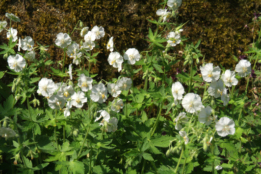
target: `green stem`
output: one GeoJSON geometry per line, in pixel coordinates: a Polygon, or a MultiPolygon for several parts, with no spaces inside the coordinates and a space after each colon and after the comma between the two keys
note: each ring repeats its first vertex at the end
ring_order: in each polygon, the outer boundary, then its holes
{"type": "Polygon", "coordinates": [[[147,91],[148,78],[148,75],[147,77],[146,75],[145,80],[144,90],[147,91]]]}
{"type": "Polygon", "coordinates": [[[144,174],[144,169],[146,164],[146,160],[144,158],[143,160],[143,164],[141,174],[144,174]]]}
{"type": "MultiPolygon", "coordinates": [[[[215,158],[212,163],[212,173],[214,174],[215,172],[215,158]]],[[[212,154],[214,157],[214,153],[215,143],[212,139],[212,147],[211,152],[212,150],[212,154]]]]}
{"type": "Polygon", "coordinates": [[[247,96],[247,91],[249,83],[250,76],[249,78],[248,76],[247,83],[245,91],[245,92],[247,96]]]}
{"type": "Polygon", "coordinates": [[[56,120],[57,114],[57,110],[55,110],[55,120],[54,133],[55,140],[57,147],[58,151],[59,149],[59,147],[57,138],[56,133],[56,120]]]}
{"type": "Polygon", "coordinates": [[[178,168],[180,164],[182,156],[183,156],[184,150],[184,145],[182,145],[182,149],[178,163],[175,170],[175,173],[177,173],[178,168]]]}
{"type": "Polygon", "coordinates": [[[77,159],[79,159],[79,157],[83,149],[84,145],[85,142],[88,135],[90,129],[90,125],[89,124],[88,131],[87,129],[86,134],[84,138],[83,143],[78,154],[77,159]]]}
{"type": "Polygon", "coordinates": [[[63,144],[65,141],[65,125],[63,125],[63,144]]]}
{"type": "Polygon", "coordinates": [[[190,75],[189,88],[189,93],[191,91],[192,81],[192,73],[193,65],[193,61],[191,64],[190,71],[190,75]]]}
{"type": "Polygon", "coordinates": [[[63,50],[64,52],[63,65],[62,70],[63,74],[65,71],[65,66],[64,68],[65,62],[66,53],[65,49],[63,50]]]}
{"type": "Polygon", "coordinates": [[[152,137],[156,130],[159,120],[159,119],[161,115],[162,108],[162,104],[160,104],[160,109],[158,114],[157,119],[154,125],[152,130],[151,137],[152,137]]]}
{"type": "Polygon", "coordinates": [[[186,157],[183,165],[182,174],[184,173],[186,164],[187,159],[186,157]]]}
{"type": "Polygon", "coordinates": [[[70,35],[72,35],[77,26],[79,22],[80,21],[78,21],[70,35]]]}

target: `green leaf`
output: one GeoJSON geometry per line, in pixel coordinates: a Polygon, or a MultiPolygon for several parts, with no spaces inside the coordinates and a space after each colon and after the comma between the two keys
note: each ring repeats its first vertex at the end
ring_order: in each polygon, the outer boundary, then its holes
{"type": "Polygon", "coordinates": [[[84,174],[84,169],[85,171],[84,164],[85,163],[78,161],[71,161],[67,163],[69,163],[68,170],[69,168],[69,172],[70,171],[74,174],[84,174]]]}
{"type": "Polygon", "coordinates": [[[35,171],[40,170],[44,168],[50,164],[48,163],[44,163],[37,165],[38,166],[31,168],[35,171]]]}
{"type": "Polygon", "coordinates": [[[3,71],[1,71],[0,74],[0,79],[4,76],[5,72],[3,71]]]}
{"type": "Polygon", "coordinates": [[[174,140],[174,137],[166,136],[161,136],[158,138],[156,138],[150,141],[152,142],[154,146],[159,147],[168,147],[170,143],[170,141],[174,140]]]}
{"type": "Polygon", "coordinates": [[[111,172],[110,171],[109,167],[108,167],[104,165],[100,165],[98,166],[94,166],[93,169],[93,173],[96,174],[103,174],[111,172]]]}
{"type": "Polygon", "coordinates": [[[161,66],[157,64],[153,64],[153,66],[158,72],[163,73],[164,73],[161,66]]]}
{"type": "Polygon", "coordinates": [[[154,161],[153,156],[152,158],[151,154],[147,153],[143,153],[143,155],[142,155],[144,159],[150,161],[154,161]]]}
{"type": "Polygon", "coordinates": [[[30,82],[31,84],[36,82],[40,80],[40,77],[36,77],[34,78],[30,78],[30,82]]]}
{"type": "Polygon", "coordinates": [[[224,163],[220,166],[223,168],[230,169],[233,167],[233,164],[231,164],[224,163]]]}

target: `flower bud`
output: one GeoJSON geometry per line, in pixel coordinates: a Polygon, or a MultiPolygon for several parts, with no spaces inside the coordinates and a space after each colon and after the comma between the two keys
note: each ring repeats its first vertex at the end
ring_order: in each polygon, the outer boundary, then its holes
{"type": "Polygon", "coordinates": [[[167,149],[166,156],[169,157],[171,153],[169,149],[168,151],[167,149]]]}
{"type": "Polygon", "coordinates": [[[149,81],[152,81],[152,77],[149,77],[149,81]]]}
{"type": "Polygon", "coordinates": [[[35,98],[35,99],[32,100],[32,102],[35,108],[37,105],[40,106],[40,101],[39,100],[35,98]]]}
{"type": "Polygon", "coordinates": [[[3,57],[5,60],[8,56],[8,53],[5,53],[3,57]]]}
{"type": "Polygon", "coordinates": [[[82,27],[83,27],[83,23],[84,22],[80,21],[79,26],[82,27]]]}
{"type": "Polygon", "coordinates": [[[17,165],[17,160],[14,160],[14,165],[17,165]]]}
{"type": "Polygon", "coordinates": [[[215,100],[212,98],[211,102],[211,106],[213,106],[215,104],[215,100]]]}
{"type": "Polygon", "coordinates": [[[101,143],[99,141],[97,144],[97,145],[98,150],[101,146],[101,143]]]}
{"type": "Polygon", "coordinates": [[[73,86],[73,82],[71,81],[69,81],[69,86],[73,86]]]}
{"type": "Polygon", "coordinates": [[[75,129],[73,132],[73,134],[75,137],[78,136],[78,129],[75,129]]]}

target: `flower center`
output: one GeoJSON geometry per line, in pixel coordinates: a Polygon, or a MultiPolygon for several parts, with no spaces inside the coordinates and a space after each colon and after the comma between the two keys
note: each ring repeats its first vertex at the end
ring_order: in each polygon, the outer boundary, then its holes
{"type": "Polygon", "coordinates": [[[104,94],[101,95],[102,97],[103,100],[105,97],[105,95],[104,94]]]}
{"type": "Polygon", "coordinates": [[[222,131],[227,132],[229,131],[229,127],[227,125],[223,127],[222,131]]]}
{"type": "Polygon", "coordinates": [[[78,98],[77,97],[76,101],[78,104],[82,101],[78,98]]]}
{"type": "Polygon", "coordinates": [[[116,106],[117,110],[120,110],[120,106],[118,105],[116,106]]]}
{"type": "Polygon", "coordinates": [[[189,108],[192,108],[194,105],[192,100],[189,105],[189,108]]]}
{"type": "Polygon", "coordinates": [[[116,60],[114,60],[110,62],[112,63],[110,64],[114,64],[116,61],[116,60]]]}
{"type": "Polygon", "coordinates": [[[64,39],[61,39],[60,43],[61,41],[61,44],[64,44],[65,40],[64,42],[64,39]]]}
{"type": "Polygon", "coordinates": [[[124,89],[128,88],[127,87],[127,84],[123,84],[124,89]]]}
{"type": "Polygon", "coordinates": [[[212,77],[213,76],[211,72],[209,75],[208,73],[208,77],[212,77]]]}
{"type": "Polygon", "coordinates": [[[242,68],[244,74],[245,73],[247,72],[247,68],[245,67],[242,68]]]}
{"type": "Polygon", "coordinates": [[[47,92],[47,85],[46,85],[42,87],[42,90],[46,92],[47,92]]]}
{"type": "Polygon", "coordinates": [[[134,56],[133,55],[129,55],[130,60],[133,60],[134,58],[134,56]]]}
{"type": "Polygon", "coordinates": [[[64,92],[64,96],[67,97],[69,96],[69,94],[66,90],[66,92],[64,92]]]}
{"type": "Polygon", "coordinates": [[[174,41],[173,39],[172,43],[176,43],[175,39],[174,41]]]}
{"type": "Polygon", "coordinates": [[[57,106],[60,106],[61,104],[60,100],[59,102],[58,100],[56,103],[57,106]]]}
{"type": "Polygon", "coordinates": [[[12,68],[16,68],[17,66],[17,62],[14,62],[12,66],[14,67],[12,68]]]}
{"type": "Polygon", "coordinates": [[[221,95],[224,93],[222,92],[219,88],[217,92],[221,95]]]}
{"type": "Polygon", "coordinates": [[[81,86],[84,87],[88,87],[88,84],[85,82],[83,82],[81,86]]]}

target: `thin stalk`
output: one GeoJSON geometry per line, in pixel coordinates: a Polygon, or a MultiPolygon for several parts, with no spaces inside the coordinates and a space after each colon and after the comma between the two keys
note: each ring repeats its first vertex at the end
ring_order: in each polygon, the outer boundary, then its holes
{"type": "Polygon", "coordinates": [[[63,125],[63,144],[65,141],[65,125],[63,125]]]}
{"type": "Polygon", "coordinates": [[[72,35],[77,26],[79,22],[80,21],[78,21],[70,35],[72,35]]]}
{"type": "Polygon", "coordinates": [[[88,135],[90,128],[90,127],[89,125],[87,132],[86,130],[86,134],[84,138],[83,143],[77,156],[77,159],[79,159],[79,157],[83,149],[84,144],[88,135]]]}
{"type": "Polygon", "coordinates": [[[62,70],[63,74],[65,71],[64,67],[65,63],[65,59],[66,53],[65,49],[63,50],[64,52],[63,65],[62,70]]]}
{"type": "Polygon", "coordinates": [[[184,173],[186,164],[187,159],[186,157],[183,165],[182,174],[184,173]]]}
{"type": "Polygon", "coordinates": [[[147,91],[148,78],[148,75],[147,77],[146,75],[145,80],[144,90],[147,91]]]}
{"type": "Polygon", "coordinates": [[[175,170],[175,173],[177,173],[178,168],[180,164],[182,156],[183,156],[184,150],[184,145],[182,145],[182,149],[178,163],[175,170]]]}
{"type": "Polygon", "coordinates": [[[192,73],[193,65],[193,61],[191,64],[190,71],[190,75],[189,88],[189,93],[191,91],[192,79],[192,73]]]}
{"type": "Polygon", "coordinates": [[[141,174],[144,174],[144,169],[146,164],[146,160],[144,158],[143,160],[143,164],[141,174]]]}
{"type": "Polygon", "coordinates": [[[162,108],[162,104],[160,104],[160,109],[158,114],[157,119],[154,125],[152,130],[151,137],[152,137],[156,130],[159,120],[159,119],[161,115],[162,108]]]}
{"type": "MultiPolygon", "coordinates": [[[[58,151],[59,150],[58,139],[57,141],[56,130],[56,126],[55,124],[54,130],[54,134],[55,140],[57,147],[58,151]]],[[[56,124],[57,111],[56,109],[55,114],[55,122],[56,124]]]]}
{"type": "MultiPolygon", "coordinates": [[[[215,165],[214,167],[215,163],[215,158],[212,163],[212,173],[214,174],[215,172],[215,165]]],[[[214,151],[215,145],[213,140],[212,142],[212,149],[211,150],[213,155],[214,155],[214,151]]]]}

